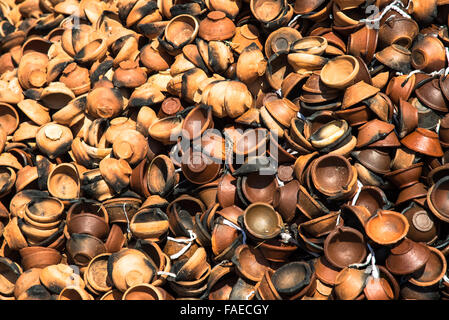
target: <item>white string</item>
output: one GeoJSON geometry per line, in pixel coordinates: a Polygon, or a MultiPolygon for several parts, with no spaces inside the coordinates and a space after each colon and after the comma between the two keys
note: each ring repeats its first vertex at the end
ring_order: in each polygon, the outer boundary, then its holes
{"type": "Polygon", "coordinates": [[[337,227],[340,223],[341,215],[341,210],[339,210],[339,213],[336,220],[336,225],[337,227]]]}
{"type": "Polygon", "coordinates": [[[298,119],[299,118],[303,120],[305,120],[306,119],[304,115],[300,112],[297,112],[298,119]]]}
{"type": "Polygon", "coordinates": [[[284,243],[289,243],[289,242],[292,237],[289,233],[282,232],[280,235],[280,237],[283,239],[279,240],[284,243]]]}
{"type": "Polygon", "coordinates": [[[438,135],[439,133],[441,121],[441,119],[439,119],[435,130],[438,135]]]}
{"type": "Polygon", "coordinates": [[[302,15],[303,14],[299,14],[294,17],[293,18],[288,24],[288,28],[289,27],[297,21],[302,15]]]}
{"type": "Polygon", "coordinates": [[[243,236],[243,244],[247,243],[246,242],[246,235],[243,229],[238,226],[232,222],[226,219],[223,219],[223,224],[227,225],[241,232],[243,236]]]}
{"type": "Polygon", "coordinates": [[[276,94],[280,97],[282,98],[282,89],[281,88],[277,90],[276,89],[276,94]]]}
{"type": "Polygon", "coordinates": [[[175,172],[177,173],[182,172],[182,168],[179,168],[175,169],[175,172]]]}
{"type": "Polygon", "coordinates": [[[447,62],[448,62],[448,66],[445,71],[444,74],[446,77],[449,73],[449,48],[447,47],[445,47],[447,62]]]}
{"type": "Polygon", "coordinates": [[[184,247],[177,253],[170,256],[170,259],[175,260],[184,254],[191,246],[193,241],[196,240],[197,236],[192,230],[188,230],[190,238],[188,239],[180,239],[169,237],[167,237],[167,239],[178,243],[186,243],[188,244],[184,247]]]}
{"type": "Polygon", "coordinates": [[[357,264],[357,263],[349,265],[348,267],[351,268],[357,268],[357,269],[366,267],[367,266],[370,264],[372,258],[372,254],[370,253],[369,253],[365,262],[363,263],[361,263],[357,264]]]}
{"type": "Polygon", "coordinates": [[[284,182],[279,179],[277,174],[276,176],[275,176],[277,181],[279,185],[280,186],[284,186],[284,182]]]}
{"type": "Polygon", "coordinates": [[[123,209],[127,222],[127,233],[130,234],[131,232],[130,227],[130,223],[128,215],[126,209],[126,203],[123,203],[123,209]]]}
{"type": "Polygon", "coordinates": [[[404,7],[401,1],[400,0],[396,0],[390,4],[386,6],[378,18],[372,19],[362,19],[358,22],[368,23],[377,22],[381,20],[387,13],[388,11],[393,10],[397,11],[399,14],[406,18],[411,19],[410,15],[409,15],[398,6],[404,7]]]}
{"type": "Polygon", "coordinates": [[[444,282],[449,283],[449,277],[445,274],[443,277],[443,281],[446,281],[444,282]]]}
{"type": "Polygon", "coordinates": [[[164,275],[169,276],[175,278],[176,278],[176,274],[169,272],[163,271],[159,271],[158,270],[157,275],[164,275]]]}
{"type": "Polygon", "coordinates": [[[246,297],[245,295],[245,300],[249,300],[249,299],[255,292],[255,290],[251,291],[246,297]]]}
{"type": "Polygon", "coordinates": [[[371,274],[375,280],[380,278],[379,271],[378,267],[376,265],[376,261],[374,252],[369,243],[367,245],[370,252],[371,258],[372,269],[371,274]]]}
{"type": "Polygon", "coordinates": [[[357,184],[358,188],[356,193],[354,197],[353,198],[351,205],[354,206],[355,206],[356,203],[358,199],[361,192],[361,190],[363,186],[363,185],[357,178],[357,184]]]}

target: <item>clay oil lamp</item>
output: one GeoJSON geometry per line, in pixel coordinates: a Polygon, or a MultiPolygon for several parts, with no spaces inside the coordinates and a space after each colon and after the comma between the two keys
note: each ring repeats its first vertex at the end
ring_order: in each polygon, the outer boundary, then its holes
{"type": "Polygon", "coordinates": [[[47,155],[51,160],[65,153],[69,150],[73,140],[73,135],[69,128],[55,123],[48,123],[40,128],[36,135],[36,143],[39,149],[47,155]]]}
{"type": "Polygon", "coordinates": [[[438,134],[427,129],[422,128],[418,128],[408,135],[404,137],[401,141],[402,144],[409,149],[416,152],[433,157],[441,157],[443,154],[442,148],[438,138],[438,134]]]}
{"type": "Polygon", "coordinates": [[[359,70],[359,63],[357,59],[351,56],[345,55],[334,58],[325,64],[320,75],[321,79],[325,85],[331,88],[340,89],[344,89],[354,84],[354,81],[359,70]]]}
{"type": "Polygon", "coordinates": [[[390,171],[390,167],[391,159],[388,153],[377,149],[366,149],[359,151],[354,151],[350,154],[353,156],[364,166],[368,169],[376,173],[381,174],[385,174],[390,171]]]}
{"type": "Polygon", "coordinates": [[[60,164],[55,167],[49,174],[47,184],[49,191],[51,195],[64,201],[75,199],[79,197],[80,191],[80,180],[78,171],[76,167],[72,164],[60,164]]]}
{"type": "Polygon", "coordinates": [[[431,252],[430,256],[423,269],[421,269],[412,274],[410,281],[413,285],[424,287],[429,287],[434,285],[440,281],[444,276],[446,274],[447,266],[446,258],[441,251],[437,249],[432,247],[428,247],[431,252]]]}
{"type": "Polygon", "coordinates": [[[447,101],[442,92],[439,79],[434,79],[428,82],[427,82],[415,90],[416,95],[420,102],[427,107],[437,111],[448,112],[449,110],[446,105],[447,101]]]}
{"type": "MultiPolygon", "coordinates": [[[[243,50],[245,48],[252,43],[254,43],[261,49],[263,49],[263,45],[261,43],[259,38],[260,36],[259,31],[255,25],[251,24],[245,24],[236,27],[235,34],[231,41],[233,44],[233,48],[237,53],[241,53],[243,50]]],[[[271,56],[270,54],[266,54],[267,57],[271,56]]]]}
{"type": "Polygon", "coordinates": [[[362,206],[368,209],[370,213],[374,213],[380,209],[388,209],[392,204],[388,199],[382,189],[378,187],[372,186],[363,186],[355,203],[356,206],[362,206]]]}
{"type": "Polygon", "coordinates": [[[372,276],[368,277],[368,278],[363,292],[368,300],[394,300],[394,293],[392,288],[387,280],[383,278],[375,278],[372,276]]]}
{"type": "Polygon", "coordinates": [[[419,31],[419,27],[415,20],[397,16],[392,19],[387,19],[384,24],[381,25],[379,29],[379,44],[381,47],[385,47],[389,45],[396,44],[400,45],[406,48],[410,48],[413,42],[419,31]]]}
{"type": "Polygon", "coordinates": [[[203,135],[206,130],[213,128],[212,112],[211,108],[209,108],[203,105],[199,105],[201,106],[196,107],[190,111],[184,120],[182,127],[183,135],[190,140],[194,140],[203,135]]]}
{"type": "Polygon", "coordinates": [[[341,156],[335,155],[325,155],[316,159],[313,163],[311,169],[311,175],[314,186],[321,194],[331,197],[344,197],[350,192],[355,182],[353,178],[357,174],[353,172],[356,170],[352,167],[347,159],[341,156]]]}
{"type": "Polygon", "coordinates": [[[25,270],[29,270],[33,268],[44,268],[48,266],[60,263],[62,259],[61,254],[57,250],[50,248],[34,246],[30,247],[23,248],[19,251],[21,258],[21,263],[24,269],[25,270]]]}
{"type": "Polygon", "coordinates": [[[359,295],[363,293],[363,288],[364,290],[366,280],[368,276],[364,270],[355,269],[346,267],[338,273],[337,277],[336,277],[334,290],[336,295],[339,299],[346,300],[355,300],[359,295]]]}
{"type": "Polygon", "coordinates": [[[104,253],[106,254],[101,254],[92,259],[87,267],[86,271],[86,275],[87,283],[96,291],[100,293],[107,292],[112,289],[112,283],[108,276],[107,266],[108,260],[110,253],[104,253]]]}
{"type": "Polygon", "coordinates": [[[403,215],[397,212],[386,210],[379,210],[376,215],[372,216],[365,224],[365,230],[369,238],[376,243],[383,245],[392,245],[399,242],[407,235],[409,228],[409,224],[407,218],[403,215]]]}
{"type": "Polygon", "coordinates": [[[339,268],[343,268],[355,263],[359,263],[363,261],[366,255],[366,248],[363,236],[360,232],[352,228],[339,226],[327,236],[324,245],[324,251],[327,259],[330,263],[339,268]]]}
{"type": "Polygon", "coordinates": [[[400,129],[398,134],[400,138],[404,138],[408,134],[415,130],[418,126],[418,110],[411,104],[401,99],[399,107],[399,127],[400,129]]]}
{"type": "Polygon", "coordinates": [[[319,280],[325,284],[330,286],[334,286],[336,281],[336,278],[339,273],[341,269],[333,265],[328,261],[324,255],[318,258],[314,266],[315,268],[315,272],[316,276],[319,280]]]}
{"type": "MultiPolygon", "coordinates": [[[[357,148],[366,147],[375,147],[376,142],[381,143],[387,139],[391,136],[394,129],[394,125],[377,119],[373,119],[365,124],[359,128],[357,139],[357,148]]],[[[397,146],[399,142],[395,134],[392,135],[396,138],[392,140],[392,145],[397,146]]]]}
{"type": "Polygon", "coordinates": [[[92,259],[96,256],[100,254],[106,253],[106,249],[103,242],[99,239],[95,237],[88,234],[80,234],[72,233],[66,243],[66,247],[68,256],[74,263],[82,267],[87,266],[92,259]]]}
{"type": "Polygon", "coordinates": [[[184,14],[172,18],[165,28],[164,34],[163,41],[160,41],[162,46],[171,54],[175,53],[182,49],[182,47],[193,42],[198,33],[199,27],[199,22],[195,17],[188,14],[184,14]]]}
{"type": "Polygon", "coordinates": [[[314,148],[318,149],[322,149],[329,148],[336,145],[343,140],[347,136],[349,128],[348,123],[344,120],[334,120],[324,125],[314,132],[309,138],[310,142],[314,148]]]}
{"type": "Polygon", "coordinates": [[[347,88],[343,97],[342,109],[346,109],[374,96],[379,92],[379,89],[362,81],[360,81],[347,88]]]}
{"type": "Polygon", "coordinates": [[[251,248],[251,247],[245,244],[240,246],[235,250],[233,260],[239,273],[244,277],[249,280],[257,282],[261,280],[269,264],[258,249],[251,248]]]}
{"type": "Polygon", "coordinates": [[[272,204],[275,196],[275,192],[278,186],[278,183],[274,175],[262,175],[258,173],[251,173],[241,179],[241,184],[237,184],[237,190],[241,195],[240,199],[243,201],[247,201],[250,203],[260,202],[264,202],[268,204],[272,204]]]}
{"type": "Polygon", "coordinates": [[[383,64],[388,67],[399,72],[407,73],[411,71],[411,64],[410,66],[411,58],[411,54],[410,50],[397,44],[392,45],[385,48],[381,51],[376,54],[376,59],[383,64]]]}
{"type": "Polygon", "coordinates": [[[309,219],[313,219],[324,215],[330,213],[328,209],[320,202],[317,199],[313,198],[307,190],[307,189],[302,186],[300,186],[298,194],[298,199],[297,208],[303,215],[309,219]]]}
{"type": "Polygon", "coordinates": [[[341,217],[344,221],[345,225],[358,230],[364,232],[365,228],[366,222],[371,218],[372,214],[371,212],[377,212],[375,211],[370,211],[365,207],[361,205],[352,205],[344,204],[341,209],[341,217]]]}
{"type": "Polygon", "coordinates": [[[256,202],[247,207],[243,215],[243,223],[246,229],[250,234],[250,235],[256,239],[260,239],[264,240],[271,239],[275,237],[281,232],[282,224],[283,224],[281,216],[274,210],[272,206],[262,202],[256,202]]]}
{"type": "Polygon", "coordinates": [[[328,235],[335,228],[337,220],[339,213],[337,212],[332,212],[322,216],[302,223],[297,226],[309,235],[315,238],[319,238],[328,235]]]}
{"type": "Polygon", "coordinates": [[[165,300],[166,296],[165,297],[161,289],[150,284],[139,284],[129,288],[123,293],[122,300],[165,300]]]}
{"type": "Polygon", "coordinates": [[[108,260],[108,274],[115,287],[123,292],[132,286],[144,283],[149,283],[154,276],[156,269],[144,253],[135,249],[124,249],[116,253],[112,253],[108,260]]]}
{"type": "Polygon", "coordinates": [[[385,264],[388,270],[395,275],[404,275],[411,274],[423,268],[431,256],[431,252],[429,248],[424,244],[420,243],[405,238],[391,249],[390,254],[386,259],[385,264]]]}
{"type": "Polygon", "coordinates": [[[432,187],[428,190],[427,197],[427,203],[432,213],[439,219],[446,222],[449,221],[449,214],[446,208],[446,201],[443,200],[446,193],[446,186],[449,182],[449,178],[444,177],[431,186],[432,187]]]}
{"type": "Polygon", "coordinates": [[[264,48],[264,52],[266,57],[271,57],[275,53],[285,51],[289,52],[293,45],[296,41],[302,38],[301,33],[297,30],[293,28],[289,27],[282,27],[270,33],[267,38],[264,48]]]}
{"type": "Polygon", "coordinates": [[[297,180],[293,180],[285,185],[277,188],[273,200],[273,205],[278,211],[281,215],[284,221],[289,222],[294,218],[296,211],[296,206],[298,198],[298,193],[300,185],[297,180]]]}
{"type": "Polygon", "coordinates": [[[75,272],[74,268],[64,264],[60,263],[60,264],[53,265],[46,267],[41,270],[40,277],[40,281],[43,286],[53,293],[59,294],[65,287],[70,286],[79,286],[84,288],[84,283],[80,275],[75,272]]]}
{"type": "Polygon", "coordinates": [[[312,276],[313,270],[307,262],[301,262],[291,262],[284,265],[277,269],[272,275],[271,280],[277,292],[282,296],[287,297],[296,296],[301,290],[309,285],[312,280],[312,276]]]}
{"type": "Polygon", "coordinates": [[[407,101],[411,94],[415,85],[416,79],[414,74],[408,78],[406,75],[393,77],[389,81],[385,92],[390,98],[395,105],[399,105],[400,99],[407,101]]]}
{"type": "Polygon", "coordinates": [[[133,234],[136,238],[145,239],[151,239],[157,241],[161,239],[168,231],[169,227],[168,217],[161,209],[157,208],[146,208],[138,211],[133,217],[130,222],[130,229],[133,234]]]}
{"type": "Polygon", "coordinates": [[[418,181],[421,176],[422,171],[423,167],[423,163],[416,163],[407,168],[394,170],[388,173],[384,176],[399,188],[402,189],[410,186],[418,182],[418,181]]]}
{"type": "Polygon", "coordinates": [[[191,151],[185,155],[185,160],[181,166],[184,176],[191,182],[197,184],[203,184],[208,183],[214,180],[218,175],[221,169],[221,165],[217,163],[207,156],[201,152],[191,151]]]}
{"type": "Polygon", "coordinates": [[[172,188],[176,180],[175,174],[175,170],[174,166],[172,162],[167,156],[163,155],[159,155],[153,159],[150,164],[147,171],[147,177],[148,187],[151,194],[155,194],[163,196],[169,192],[172,188]]]}
{"type": "Polygon", "coordinates": [[[350,35],[348,40],[347,53],[352,55],[361,57],[367,64],[371,62],[376,51],[378,40],[378,31],[371,27],[365,26],[351,34],[350,35]]]}
{"type": "Polygon", "coordinates": [[[226,40],[231,38],[235,35],[236,31],[236,27],[230,18],[229,19],[223,11],[212,11],[208,13],[206,18],[199,23],[198,36],[207,41],[226,40]]]}
{"type": "Polygon", "coordinates": [[[426,72],[431,72],[440,70],[446,66],[446,62],[445,51],[443,43],[436,37],[429,36],[425,36],[422,40],[418,41],[412,48],[411,63],[414,68],[426,72]]]}

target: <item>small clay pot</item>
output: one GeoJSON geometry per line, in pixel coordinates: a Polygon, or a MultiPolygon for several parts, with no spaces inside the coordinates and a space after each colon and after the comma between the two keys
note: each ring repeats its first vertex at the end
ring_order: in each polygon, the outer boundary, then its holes
{"type": "Polygon", "coordinates": [[[271,280],[277,292],[281,295],[293,296],[310,283],[313,271],[309,264],[305,262],[291,262],[282,266],[275,271],[272,276],[271,280]]]}
{"type": "Polygon", "coordinates": [[[352,264],[362,262],[366,255],[366,251],[365,242],[361,233],[353,228],[345,227],[338,227],[327,236],[324,245],[324,250],[327,260],[335,266],[340,268],[344,268],[352,264]]]}
{"type": "Polygon", "coordinates": [[[39,285],[41,285],[39,278],[40,277],[41,269],[39,268],[33,268],[23,272],[17,279],[17,280],[14,285],[14,295],[17,299],[24,293],[34,286],[39,285]]]}
{"type": "Polygon", "coordinates": [[[202,153],[191,150],[191,151],[186,153],[183,157],[183,162],[181,166],[182,171],[186,179],[193,183],[198,184],[203,184],[208,183],[216,179],[221,169],[221,165],[202,153]]]}
{"type": "Polygon", "coordinates": [[[419,31],[419,27],[415,20],[397,16],[392,19],[388,19],[380,26],[379,31],[379,45],[382,47],[386,47],[393,44],[397,44],[402,46],[406,48],[410,48],[413,42],[419,31]]]}
{"type": "Polygon", "coordinates": [[[431,72],[440,70],[446,66],[445,51],[443,43],[436,37],[428,36],[424,36],[421,40],[416,42],[412,49],[411,62],[412,66],[416,69],[421,70],[425,72],[431,72]]]}
{"type": "Polygon", "coordinates": [[[82,266],[87,266],[92,259],[99,254],[106,253],[106,249],[103,242],[99,239],[93,236],[86,234],[80,234],[72,233],[67,241],[66,246],[67,252],[69,256],[77,265],[82,266]]]}
{"type": "Polygon", "coordinates": [[[131,129],[128,129],[121,132],[120,136],[114,141],[112,148],[114,154],[117,158],[126,160],[131,166],[135,166],[142,161],[145,157],[148,151],[148,145],[147,140],[142,134],[135,130],[131,129]]]}
{"type": "Polygon", "coordinates": [[[408,232],[409,228],[409,224],[407,218],[403,215],[397,212],[386,210],[379,210],[376,215],[372,216],[365,224],[365,230],[369,238],[375,242],[382,245],[392,245],[404,239],[408,232]]]}
{"type": "Polygon", "coordinates": [[[78,170],[74,164],[67,163],[63,163],[54,167],[48,176],[47,183],[49,192],[52,196],[62,200],[63,201],[72,200],[78,198],[80,193],[80,180],[78,170]]]}
{"type": "Polygon", "coordinates": [[[135,249],[124,249],[116,253],[111,254],[108,260],[108,274],[115,287],[123,292],[132,286],[144,283],[149,283],[154,276],[156,271],[154,266],[150,262],[144,253],[135,249]]]}
{"type": "Polygon", "coordinates": [[[81,213],[73,216],[67,224],[69,234],[75,233],[76,234],[87,234],[97,238],[102,239],[106,238],[109,232],[109,227],[106,221],[96,215],[88,213],[81,213]]]}
{"type": "Polygon", "coordinates": [[[273,200],[273,205],[278,211],[281,215],[284,221],[289,222],[294,218],[296,211],[296,206],[298,198],[298,193],[300,185],[297,180],[293,180],[283,186],[277,188],[273,200]]]}
{"type": "Polygon", "coordinates": [[[6,257],[1,257],[0,262],[2,269],[0,276],[2,280],[2,284],[0,287],[0,293],[4,296],[9,296],[13,295],[14,291],[15,284],[17,280],[22,273],[22,269],[13,261],[6,257]]]}
{"type": "Polygon", "coordinates": [[[338,273],[335,282],[334,292],[339,299],[346,300],[354,300],[362,293],[365,286],[365,282],[368,276],[364,270],[355,269],[346,267],[338,273]]]}
{"type": "Polygon", "coordinates": [[[411,60],[411,52],[406,48],[400,45],[396,44],[392,44],[392,45],[385,48],[381,51],[376,54],[376,59],[383,64],[390,68],[399,72],[410,72],[411,68],[410,64],[411,60]]]}
{"type": "Polygon", "coordinates": [[[231,19],[227,18],[225,13],[222,11],[212,11],[208,13],[206,18],[200,22],[199,26],[198,35],[200,37],[207,41],[218,40],[226,40],[231,38],[235,35],[236,29],[234,24],[231,19]]]}
{"type": "Polygon", "coordinates": [[[443,154],[442,148],[438,138],[438,134],[427,129],[422,128],[418,128],[408,135],[404,137],[401,141],[402,144],[409,149],[416,152],[433,157],[441,157],[443,154]]]}
{"type": "Polygon", "coordinates": [[[426,264],[430,257],[431,253],[430,249],[425,245],[405,238],[391,249],[390,254],[386,259],[385,264],[388,270],[392,273],[396,275],[402,275],[411,274],[421,269],[426,264]]]}
{"type": "Polygon", "coordinates": [[[352,187],[351,183],[354,176],[354,171],[348,160],[342,156],[334,155],[326,155],[318,158],[313,162],[311,169],[311,175],[314,186],[319,192],[327,196],[339,196],[346,193],[351,190],[352,187]]]}
{"type": "Polygon", "coordinates": [[[400,189],[405,188],[417,183],[421,175],[423,163],[416,163],[407,168],[395,170],[385,174],[385,177],[398,187],[400,189]]]}
{"type": "Polygon", "coordinates": [[[48,123],[40,128],[36,135],[36,143],[40,151],[47,155],[51,160],[67,152],[70,148],[73,139],[73,135],[69,128],[55,123],[48,123]]]}
{"type": "Polygon", "coordinates": [[[130,222],[130,229],[132,233],[136,238],[145,239],[153,239],[157,241],[164,235],[168,232],[169,225],[167,216],[161,209],[157,208],[147,208],[143,209],[140,209],[133,217],[130,222]]]}
{"type": "Polygon", "coordinates": [[[367,280],[364,290],[365,297],[369,300],[394,300],[394,295],[393,290],[387,280],[383,278],[375,278],[370,275],[367,280]]]}
{"type": "Polygon", "coordinates": [[[271,175],[262,175],[258,173],[251,173],[241,179],[241,186],[239,183],[237,186],[239,192],[239,188],[244,196],[243,200],[247,200],[251,203],[264,202],[268,204],[272,204],[275,196],[275,191],[278,186],[275,176],[271,175]]]}
{"type": "Polygon", "coordinates": [[[154,286],[150,284],[138,284],[128,288],[123,294],[122,300],[165,300],[163,294],[159,288],[154,286]]]}
{"type": "Polygon", "coordinates": [[[114,75],[112,80],[115,86],[119,88],[123,87],[130,88],[135,88],[140,86],[144,84],[147,79],[147,75],[144,69],[138,66],[137,62],[128,60],[129,61],[124,61],[120,62],[119,68],[115,70],[114,75]]]}
{"type": "Polygon", "coordinates": [[[416,78],[414,74],[409,77],[405,75],[393,77],[388,83],[385,93],[389,96],[391,100],[395,105],[399,105],[400,99],[407,101],[409,98],[415,85],[416,78]]]}
{"type": "Polygon", "coordinates": [[[273,209],[273,207],[262,202],[253,203],[247,207],[243,215],[243,221],[245,228],[254,238],[259,239],[265,240],[273,238],[281,232],[282,223],[282,219],[280,215],[273,209]]]}
{"type": "Polygon", "coordinates": [[[46,267],[41,270],[40,277],[40,281],[49,291],[53,293],[58,294],[66,287],[71,286],[78,286],[84,289],[84,282],[80,275],[76,273],[74,269],[68,265],[63,264],[59,264],[53,265],[46,267]]]}
{"type": "Polygon", "coordinates": [[[268,261],[264,258],[260,251],[257,249],[252,248],[245,244],[240,246],[234,251],[234,255],[233,260],[239,273],[243,275],[246,279],[257,282],[261,280],[265,272],[269,265],[268,261]]]}
{"type": "Polygon", "coordinates": [[[428,247],[431,252],[430,256],[423,269],[417,271],[413,273],[409,281],[413,284],[417,286],[424,287],[429,287],[434,285],[442,279],[446,273],[447,269],[447,264],[446,259],[443,253],[439,250],[433,247],[428,247]]]}
{"type": "Polygon", "coordinates": [[[334,58],[325,64],[321,72],[320,77],[324,84],[331,88],[339,89],[341,90],[346,88],[350,86],[355,83],[354,81],[359,71],[359,63],[357,59],[351,56],[345,55],[334,58]]]}
{"type": "Polygon", "coordinates": [[[62,258],[61,254],[56,250],[51,248],[41,247],[29,247],[25,248],[21,248],[19,252],[22,259],[21,262],[24,270],[29,270],[33,268],[37,268],[41,269],[51,265],[57,264],[61,262],[62,258]]]}

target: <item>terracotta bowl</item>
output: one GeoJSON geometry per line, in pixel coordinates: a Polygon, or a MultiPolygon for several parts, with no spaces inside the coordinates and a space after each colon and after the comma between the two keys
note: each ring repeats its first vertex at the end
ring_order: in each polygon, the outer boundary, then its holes
{"type": "Polygon", "coordinates": [[[133,217],[130,222],[129,226],[132,233],[136,238],[145,239],[151,239],[155,241],[159,241],[169,230],[169,220],[167,214],[159,208],[153,208],[149,207],[149,208],[140,209],[133,217]]]}
{"type": "Polygon", "coordinates": [[[81,213],[83,214],[78,214],[72,217],[67,225],[69,234],[75,233],[82,234],[88,234],[97,238],[102,239],[106,238],[109,232],[109,226],[107,222],[103,219],[94,214],[86,213],[81,213]]]}
{"type": "Polygon", "coordinates": [[[402,144],[409,149],[422,154],[427,155],[431,157],[442,157],[443,153],[439,140],[438,135],[434,132],[427,129],[421,128],[417,128],[415,131],[404,137],[401,141],[402,144]]]}
{"type": "Polygon", "coordinates": [[[271,280],[274,286],[279,294],[293,295],[309,284],[311,280],[312,270],[309,264],[305,262],[301,262],[292,262],[285,264],[275,271],[272,276],[271,280]]]}
{"type": "Polygon", "coordinates": [[[259,249],[251,247],[245,244],[236,248],[234,255],[233,260],[238,271],[242,275],[247,279],[257,282],[261,280],[266,270],[269,266],[268,262],[263,256],[259,249]]]}
{"type": "Polygon", "coordinates": [[[447,263],[446,259],[444,255],[441,251],[437,249],[432,247],[428,247],[431,252],[429,259],[423,268],[413,273],[411,278],[409,281],[416,286],[427,287],[437,284],[443,277],[446,273],[447,269],[447,263]]]}
{"type": "Polygon", "coordinates": [[[352,186],[349,185],[353,179],[354,174],[351,165],[347,159],[342,156],[334,155],[325,155],[316,159],[312,164],[311,171],[312,180],[315,187],[319,192],[327,196],[335,196],[339,194],[348,192],[352,186]]]}
{"type": "Polygon", "coordinates": [[[431,255],[431,250],[425,245],[405,238],[391,249],[390,254],[385,261],[385,265],[389,271],[395,275],[404,275],[411,274],[423,268],[429,259],[431,255]]]}
{"type": "Polygon", "coordinates": [[[423,167],[423,163],[416,163],[407,168],[395,170],[388,173],[383,176],[390,181],[400,189],[408,187],[418,182],[422,172],[423,167]]]}
{"type": "Polygon", "coordinates": [[[406,217],[408,221],[410,226],[409,230],[406,237],[416,242],[424,242],[429,244],[436,240],[437,236],[438,236],[439,224],[437,219],[423,208],[416,205],[403,211],[404,216],[406,217]]]}
{"type": "Polygon", "coordinates": [[[354,81],[359,70],[359,63],[357,59],[351,56],[345,55],[333,59],[328,62],[323,68],[320,75],[321,79],[325,85],[329,87],[342,90],[354,84],[354,81]]]}
{"type": "Polygon", "coordinates": [[[59,221],[63,213],[64,207],[63,203],[59,199],[48,197],[44,198],[35,198],[30,201],[27,205],[25,209],[25,214],[32,220],[41,223],[50,223],[54,222],[59,221]]]}
{"type": "Polygon", "coordinates": [[[371,217],[365,224],[365,229],[366,233],[370,239],[379,244],[384,245],[391,245],[396,243],[402,240],[406,236],[409,229],[409,224],[407,218],[403,215],[397,212],[386,210],[379,210],[376,215],[371,217]]]}
{"type": "Polygon", "coordinates": [[[246,199],[251,203],[260,202],[264,202],[268,204],[272,204],[273,202],[275,190],[279,186],[275,176],[269,175],[261,175],[257,173],[251,173],[242,178],[241,187],[243,193],[246,199]]]}
{"type": "Polygon", "coordinates": [[[359,263],[363,261],[366,255],[366,248],[363,236],[360,232],[352,228],[346,227],[338,227],[328,235],[324,243],[324,250],[327,260],[336,267],[343,268],[355,263],[359,263]]]}
{"type": "MultiPolygon", "coordinates": [[[[322,216],[299,224],[298,228],[300,228],[310,236],[315,238],[319,238],[328,235],[336,226],[337,217],[339,216],[339,212],[332,212],[322,216]]],[[[343,222],[341,218],[341,225],[343,222]]]]}
{"type": "Polygon", "coordinates": [[[92,259],[99,254],[106,253],[106,249],[103,242],[99,239],[90,235],[86,234],[78,234],[72,233],[67,241],[66,246],[67,251],[68,255],[72,260],[76,264],[80,266],[87,266],[92,259]]]}
{"type": "Polygon", "coordinates": [[[259,247],[264,257],[268,260],[274,262],[286,262],[289,258],[298,248],[296,245],[282,243],[277,239],[272,239],[261,243],[260,247],[259,247]]]}
{"type": "Polygon", "coordinates": [[[51,248],[41,247],[30,247],[22,248],[19,252],[22,259],[22,265],[25,271],[34,268],[42,268],[46,267],[50,265],[57,264],[62,260],[61,254],[56,250],[51,248]]]}
{"type": "Polygon", "coordinates": [[[355,203],[356,206],[362,206],[368,209],[370,213],[374,213],[381,209],[388,209],[392,204],[387,198],[384,192],[381,188],[373,186],[363,186],[361,190],[358,198],[355,203]]]}
{"type": "Polygon", "coordinates": [[[447,185],[449,185],[449,177],[444,177],[438,181],[433,185],[431,187],[428,191],[427,196],[427,203],[433,214],[439,219],[445,222],[449,222],[449,210],[446,203],[445,196],[447,193],[447,185]]]}
{"type": "Polygon", "coordinates": [[[371,276],[367,280],[364,290],[364,293],[368,301],[369,300],[394,300],[394,293],[392,288],[387,280],[383,278],[375,278],[371,276]]]}
{"type": "Polygon", "coordinates": [[[112,288],[112,282],[108,275],[107,266],[110,253],[106,253],[98,255],[92,259],[87,267],[86,271],[86,279],[88,284],[96,291],[100,293],[110,291],[112,288]]]}
{"type": "Polygon", "coordinates": [[[127,289],[124,293],[122,297],[122,300],[165,300],[163,294],[159,288],[154,286],[150,284],[138,284],[127,289]]]}
{"type": "Polygon", "coordinates": [[[364,270],[355,269],[346,267],[338,273],[335,284],[334,291],[337,297],[342,300],[354,300],[362,293],[365,286],[365,282],[368,276],[364,270]]]}
{"type": "Polygon", "coordinates": [[[124,249],[116,253],[111,254],[108,260],[108,274],[114,285],[118,289],[124,292],[130,287],[144,283],[149,283],[154,276],[156,271],[154,266],[143,252],[135,249],[124,249]]]}
{"type": "Polygon", "coordinates": [[[315,266],[315,273],[318,279],[324,283],[328,285],[333,286],[335,285],[336,278],[341,269],[337,267],[332,265],[326,258],[324,255],[319,257],[316,261],[315,266]]]}
{"type": "Polygon", "coordinates": [[[283,224],[281,216],[275,211],[273,207],[263,202],[257,202],[252,204],[246,208],[243,217],[243,222],[246,229],[254,238],[264,240],[271,239],[277,236],[281,231],[282,224],[283,224]]]}

